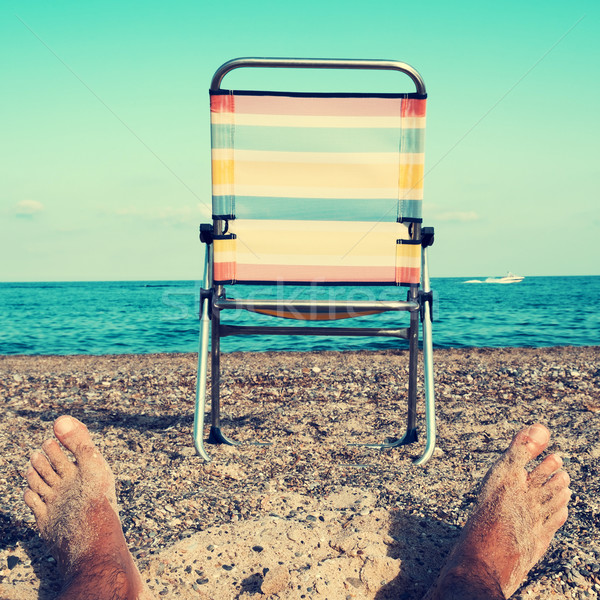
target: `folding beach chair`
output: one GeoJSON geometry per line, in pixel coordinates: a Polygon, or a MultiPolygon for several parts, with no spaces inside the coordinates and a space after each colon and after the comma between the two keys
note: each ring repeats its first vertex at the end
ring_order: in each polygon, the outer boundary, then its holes
{"type": "Polygon", "coordinates": [[[222,432],[220,410],[220,338],[235,335],[272,335],[381,336],[408,339],[409,366],[406,433],[399,439],[381,444],[364,444],[374,448],[392,448],[417,441],[417,369],[419,349],[419,320],[423,328],[426,446],[416,464],[424,464],[433,454],[435,439],[430,293],[426,248],[433,243],[433,228],[422,228],[423,149],[426,94],[422,78],[411,66],[395,61],[368,60],[286,59],[241,58],[227,62],[216,71],[211,84],[212,196],[213,224],[201,225],[201,239],[206,245],[205,271],[200,303],[201,326],[194,431],[195,449],[206,460],[210,460],[203,441],[209,336],[211,331],[211,422],[209,443],[236,444],[222,432]],[[226,74],[239,67],[393,70],[409,76],[416,88],[416,93],[299,93],[221,89],[221,82],[226,74]],[[307,286],[403,286],[407,293],[407,300],[369,301],[268,298],[261,300],[228,297],[224,287],[237,284],[284,286],[289,284],[307,286]],[[320,321],[376,314],[386,311],[407,311],[409,324],[402,328],[362,327],[231,325],[222,320],[222,312],[233,309],[280,317],[320,321]]]}

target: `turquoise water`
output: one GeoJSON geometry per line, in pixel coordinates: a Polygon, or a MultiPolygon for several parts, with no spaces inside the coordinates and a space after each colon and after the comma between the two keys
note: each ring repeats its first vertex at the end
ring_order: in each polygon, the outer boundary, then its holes
{"type": "MultiPolygon", "coordinates": [[[[178,352],[197,351],[199,282],[188,281],[156,282],[0,283],[0,354],[100,354],[178,352]]],[[[465,283],[469,278],[434,278],[431,283],[437,297],[434,312],[434,345],[438,347],[535,347],[565,345],[600,345],[600,276],[590,277],[530,277],[518,284],[465,283]]],[[[334,349],[345,350],[391,348],[405,345],[402,341],[378,338],[344,338],[277,336],[226,337],[222,342],[223,351],[312,350],[334,349]]],[[[344,292],[355,299],[405,299],[405,288],[333,288],[285,288],[286,295],[294,297],[340,297],[344,292]]],[[[285,321],[236,311],[224,313],[224,320],[237,324],[249,324],[253,319],[276,325],[285,321]]],[[[230,296],[267,297],[268,289],[234,285],[227,290],[230,296]]],[[[375,318],[378,326],[393,326],[406,320],[404,314],[386,313],[375,318]]],[[[344,326],[373,324],[375,320],[355,318],[337,323],[344,326]]],[[[295,323],[285,319],[286,326],[295,323]]]]}

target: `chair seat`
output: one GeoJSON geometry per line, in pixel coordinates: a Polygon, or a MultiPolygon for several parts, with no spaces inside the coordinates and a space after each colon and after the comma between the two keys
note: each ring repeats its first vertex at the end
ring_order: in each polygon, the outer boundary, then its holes
{"type": "Polygon", "coordinates": [[[300,300],[248,299],[220,298],[215,301],[215,306],[220,310],[232,309],[236,310],[240,309],[276,317],[312,321],[320,321],[335,320],[365,316],[391,311],[414,311],[419,309],[419,302],[386,300],[380,301],[375,300],[367,301],[300,300]]]}

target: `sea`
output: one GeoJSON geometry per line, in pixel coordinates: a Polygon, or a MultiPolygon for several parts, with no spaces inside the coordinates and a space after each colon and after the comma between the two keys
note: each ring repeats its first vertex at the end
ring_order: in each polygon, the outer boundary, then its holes
{"type": "MultiPolygon", "coordinates": [[[[198,348],[200,281],[117,281],[98,282],[0,283],[0,355],[86,355],[196,352],[198,348]]],[[[600,346],[600,276],[571,277],[527,277],[519,283],[503,284],[484,278],[433,278],[434,303],[433,342],[437,348],[499,347],[600,346]]],[[[405,347],[406,341],[388,338],[305,336],[253,336],[229,336],[221,341],[223,351],[289,351],[377,349],[405,347]]],[[[302,287],[266,288],[258,286],[231,286],[226,289],[229,297],[261,298],[274,297],[321,299],[348,298],[354,300],[394,300],[406,298],[406,288],[388,287],[302,287]]],[[[378,316],[317,324],[325,325],[397,327],[406,325],[406,314],[389,312],[378,316]]],[[[276,325],[284,320],[241,311],[224,311],[222,321],[238,325],[258,323],[276,325]]],[[[287,325],[304,323],[286,320],[287,325]]]]}

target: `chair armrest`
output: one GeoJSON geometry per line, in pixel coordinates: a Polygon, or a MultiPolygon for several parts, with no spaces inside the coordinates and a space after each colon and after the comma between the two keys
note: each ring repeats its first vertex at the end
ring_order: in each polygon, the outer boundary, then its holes
{"type": "Polygon", "coordinates": [[[421,231],[421,244],[423,248],[433,245],[434,241],[434,227],[424,227],[421,231]]]}
{"type": "Polygon", "coordinates": [[[199,237],[201,242],[206,243],[207,245],[212,243],[214,238],[213,228],[213,224],[201,224],[199,229],[200,233],[199,237]]]}

